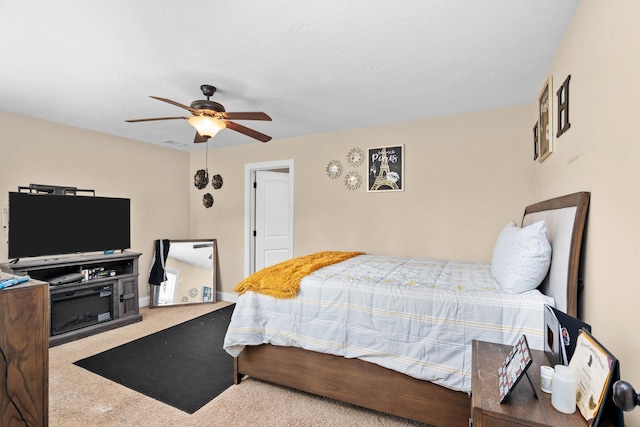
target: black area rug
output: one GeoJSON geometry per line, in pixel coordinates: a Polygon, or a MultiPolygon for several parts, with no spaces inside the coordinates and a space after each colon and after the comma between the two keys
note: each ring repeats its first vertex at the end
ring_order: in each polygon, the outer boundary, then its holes
{"type": "Polygon", "coordinates": [[[235,305],[230,305],[194,319],[79,361],[74,364],[190,414],[195,412],[233,384],[233,358],[223,350],[223,342],[235,305]]]}

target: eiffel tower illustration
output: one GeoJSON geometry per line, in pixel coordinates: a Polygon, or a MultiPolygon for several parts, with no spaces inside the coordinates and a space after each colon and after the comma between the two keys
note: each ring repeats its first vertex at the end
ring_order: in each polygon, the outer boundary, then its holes
{"type": "Polygon", "coordinates": [[[381,187],[386,186],[390,187],[395,190],[398,190],[399,188],[396,182],[392,181],[387,178],[387,175],[390,171],[386,152],[386,148],[382,148],[380,168],[379,173],[370,189],[372,191],[377,190],[381,187]]]}

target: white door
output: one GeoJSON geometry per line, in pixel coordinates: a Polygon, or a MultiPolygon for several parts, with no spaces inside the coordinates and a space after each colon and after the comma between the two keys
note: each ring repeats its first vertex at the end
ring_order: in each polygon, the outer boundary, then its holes
{"type": "Polygon", "coordinates": [[[261,171],[256,171],[255,206],[255,271],[289,259],[293,257],[292,236],[293,229],[292,225],[293,221],[290,196],[290,174],[285,172],[261,171]]]}

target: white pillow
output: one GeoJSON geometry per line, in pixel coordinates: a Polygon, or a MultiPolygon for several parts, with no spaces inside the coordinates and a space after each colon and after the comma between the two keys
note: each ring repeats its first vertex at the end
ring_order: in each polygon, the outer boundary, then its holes
{"type": "Polygon", "coordinates": [[[490,270],[492,275],[498,282],[504,291],[515,294],[525,292],[537,288],[547,275],[551,260],[551,246],[546,236],[546,227],[544,221],[540,221],[520,229],[513,221],[505,227],[499,236],[495,245],[490,270]]]}

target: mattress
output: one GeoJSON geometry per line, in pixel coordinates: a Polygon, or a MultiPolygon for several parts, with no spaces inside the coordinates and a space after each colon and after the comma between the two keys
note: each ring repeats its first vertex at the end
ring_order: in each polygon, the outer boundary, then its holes
{"type": "Polygon", "coordinates": [[[224,349],[235,358],[247,345],[269,344],[295,347],[352,358],[358,358],[423,380],[427,380],[454,390],[469,392],[471,388],[471,341],[475,339],[511,345],[524,333],[531,348],[543,350],[544,304],[554,305],[553,300],[536,290],[514,295],[500,291],[499,285],[491,275],[488,264],[421,258],[362,255],[321,269],[301,279],[299,295],[293,299],[279,299],[249,291],[239,297],[224,342],[224,349]]]}

